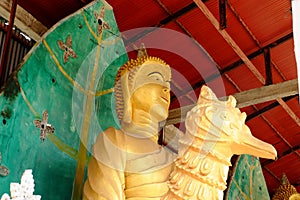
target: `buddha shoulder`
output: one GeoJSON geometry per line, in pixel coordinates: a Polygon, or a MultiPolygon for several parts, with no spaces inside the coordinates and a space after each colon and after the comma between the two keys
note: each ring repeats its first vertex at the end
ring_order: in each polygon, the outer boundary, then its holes
{"type": "Polygon", "coordinates": [[[103,132],[99,134],[96,140],[95,145],[102,144],[103,142],[108,143],[112,143],[110,144],[115,145],[119,147],[124,147],[125,142],[124,133],[122,131],[118,130],[113,127],[109,127],[103,132]]]}

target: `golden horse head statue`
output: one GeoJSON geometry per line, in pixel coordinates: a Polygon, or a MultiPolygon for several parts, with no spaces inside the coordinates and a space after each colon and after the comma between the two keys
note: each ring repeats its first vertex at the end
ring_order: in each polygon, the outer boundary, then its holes
{"type": "Polygon", "coordinates": [[[230,157],[234,154],[240,155],[241,154],[249,154],[260,157],[272,159],[275,159],[277,155],[275,148],[271,145],[256,138],[252,134],[249,128],[245,123],[246,118],[246,114],[240,111],[236,106],[236,99],[230,95],[227,101],[220,101],[208,86],[203,86],[196,106],[188,113],[186,121],[186,128],[193,136],[203,144],[202,148],[203,152],[213,151],[224,154],[225,157],[230,157]],[[190,130],[198,130],[192,133],[190,130]]]}
{"type": "Polygon", "coordinates": [[[230,160],[233,154],[249,154],[261,157],[275,159],[277,154],[275,148],[271,145],[260,140],[254,137],[245,122],[246,118],[246,114],[241,112],[236,106],[236,99],[230,95],[227,101],[219,101],[215,95],[207,86],[203,86],[196,106],[192,110],[188,112],[186,120],[186,133],[181,135],[180,142],[179,155],[175,163],[175,168],[170,177],[168,193],[163,198],[163,200],[180,199],[200,199],[223,200],[223,192],[226,188],[226,181],[230,164],[230,160]]]}

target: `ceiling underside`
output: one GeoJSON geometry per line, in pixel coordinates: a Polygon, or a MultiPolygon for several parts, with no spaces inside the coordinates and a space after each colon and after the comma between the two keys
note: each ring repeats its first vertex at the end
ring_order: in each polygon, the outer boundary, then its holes
{"type": "MultiPolygon", "coordinates": [[[[173,68],[172,99],[171,108],[177,108],[195,103],[201,87],[204,83],[210,86],[219,97],[230,95],[272,84],[280,83],[298,78],[294,52],[291,6],[290,0],[271,0],[267,1],[255,0],[250,1],[244,0],[228,0],[226,6],[226,21],[227,28],[221,30],[218,23],[220,14],[218,0],[195,1],[169,0],[108,0],[109,4],[113,7],[116,20],[123,37],[127,49],[131,57],[136,57],[136,49],[142,42],[151,47],[147,54],[162,57],[173,68]],[[158,27],[151,29],[143,27],[158,27]],[[132,33],[138,33],[134,38],[132,33]],[[203,49],[208,53],[208,57],[203,49]]],[[[300,191],[300,112],[298,94],[282,98],[240,108],[248,115],[247,122],[254,136],[274,145],[278,153],[278,160],[274,161],[261,159],[264,174],[270,194],[279,186],[282,173],[286,174],[292,184],[300,191]]],[[[61,19],[88,3],[83,0],[19,0],[18,4],[44,25],[49,28],[61,19]]]]}

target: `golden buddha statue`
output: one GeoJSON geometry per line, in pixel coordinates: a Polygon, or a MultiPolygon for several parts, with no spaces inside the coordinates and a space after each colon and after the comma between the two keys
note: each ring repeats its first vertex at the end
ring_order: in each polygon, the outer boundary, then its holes
{"type": "Polygon", "coordinates": [[[171,69],[164,61],[158,58],[143,55],[134,60],[130,61],[120,68],[117,74],[115,86],[116,107],[121,126],[120,131],[110,127],[98,136],[93,147],[93,157],[90,161],[88,167],[88,176],[84,188],[84,199],[96,200],[99,199],[110,199],[114,200],[129,199],[160,199],[168,190],[167,182],[172,168],[172,164],[175,157],[169,152],[157,144],[159,128],[159,123],[167,118],[170,101],[170,91],[171,69]]]}
{"type": "Polygon", "coordinates": [[[180,139],[179,156],[173,154],[166,149],[157,144],[159,123],[167,118],[170,101],[170,89],[171,71],[169,66],[159,58],[144,55],[134,60],[130,61],[120,68],[117,74],[115,86],[116,108],[121,125],[121,129],[109,128],[98,136],[92,150],[93,155],[88,166],[88,175],[84,188],[84,200],[98,200],[102,199],[115,200],[129,199],[128,200],[186,199],[205,200],[217,199],[221,200],[226,186],[226,181],[231,155],[245,153],[275,159],[276,151],[272,146],[253,137],[249,129],[245,124],[246,114],[235,107],[237,101],[231,96],[227,102],[220,102],[207,86],[202,87],[200,96],[197,105],[187,114],[186,126],[187,132],[180,139]]]}

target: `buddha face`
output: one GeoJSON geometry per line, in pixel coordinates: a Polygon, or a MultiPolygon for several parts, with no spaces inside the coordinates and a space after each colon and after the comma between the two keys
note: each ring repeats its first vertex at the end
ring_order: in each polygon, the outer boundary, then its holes
{"type": "Polygon", "coordinates": [[[131,100],[132,108],[133,112],[137,110],[141,111],[141,110],[145,112],[150,114],[152,120],[159,122],[165,120],[168,116],[168,111],[170,103],[170,87],[171,73],[170,68],[162,65],[156,62],[145,62],[140,68],[136,74],[133,83],[132,89],[131,100]]]}

